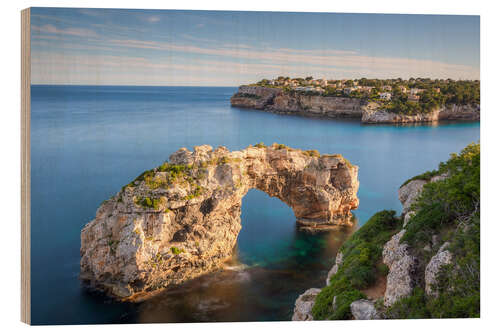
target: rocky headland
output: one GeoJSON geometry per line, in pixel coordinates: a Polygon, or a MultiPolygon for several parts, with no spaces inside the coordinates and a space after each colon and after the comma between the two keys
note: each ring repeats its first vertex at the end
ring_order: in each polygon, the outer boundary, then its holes
{"type": "Polygon", "coordinates": [[[465,148],[460,155],[453,154],[449,161],[441,164],[438,170],[419,175],[407,181],[397,193],[403,207],[401,216],[396,217],[394,211],[384,211],[377,213],[346,241],[337,254],[334,265],[327,275],[326,287],[309,289],[297,298],[292,320],[422,318],[465,317],[479,317],[479,145],[473,144],[465,148]]]}
{"type": "Polygon", "coordinates": [[[276,113],[315,117],[334,118],[355,118],[366,124],[389,123],[397,124],[431,122],[447,120],[476,121],[480,120],[480,105],[456,105],[452,104],[437,108],[426,113],[421,113],[410,115],[390,112],[382,108],[375,102],[370,102],[366,99],[347,97],[335,97],[306,94],[290,91],[286,93],[283,89],[249,85],[239,86],[238,92],[233,95],[230,100],[231,106],[255,109],[276,113]]]}
{"type": "Polygon", "coordinates": [[[261,143],[239,151],[230,151],[224,147],[214,149],[209,145],[194,147],[193,152],[183,147],[169,157],[169,161],[156,168],[146,171],[122,189],[98,208],[95,219],[87,224],[81,232],[81,279],[89,285],[121,300],[138,300],[170,285],[178,284],[203,274],[220,268],[231,255],[241,228],[240,219],[242,199],[250,189],[255,188],[281,200],[293,209],[299,228],[311,230],[351,224],[351,210],[358,208],[358,168],[340,155],[321,155],[315,150],[305,151],[276,144],[266,147],[261,143]]]}

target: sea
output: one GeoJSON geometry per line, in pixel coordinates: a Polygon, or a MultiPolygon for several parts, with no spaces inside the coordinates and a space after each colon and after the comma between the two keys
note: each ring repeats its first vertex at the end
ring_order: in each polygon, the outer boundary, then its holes
{"type": "Polygon", "coordinates": [[[405,180],[428,170],[436,169],[440,163],[472,142],[479,142],[481,125],[477,122],[446,123],[402,126],[386,125],[362,125],[359,120],[307,118],[232,107],[229,101],[238,87],[176,87],[31,85],[31,303],[32,323],[36,325],[175,322],[250,321],[283,321],[291,319],[296,298],[308,288],[324,286],[327,274],[342,243],[377,211],[388,209],[400,212],[402,208],[397,196],[398,189],[405,180]],[[341,154],[359,167],[359,208],[353,212],[356,222],[354,227],[313,234],[297,230],[293,212],[286,204],[258,190],[252,190],[243,198],[241,222],[242,226],[232,258],[223,269],[169,289],[141,303],[119,302],[84,287],[79,279],[80,230],[93,219],[100,203],[113,195],[143,171],[162,164],[176,150],[206,144],[238,150],[260,142],[269,145],[275,142],[302,149],[317,149],[320,153],[341,154]]]}

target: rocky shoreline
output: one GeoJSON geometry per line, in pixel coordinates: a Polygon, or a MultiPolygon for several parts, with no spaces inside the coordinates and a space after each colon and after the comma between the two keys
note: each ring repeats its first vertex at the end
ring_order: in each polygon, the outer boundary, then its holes
{"type": "Polygon", "coordinates": [[[359,98],[339,97],[331,97],[303,94],[292,92],[285,92],[281,89],[256,86],[248,86],[244,85],[239,87],[238,92],[233,95],[230,100],[231,105],[235,107],[248,108],[281,114],[328,118],[348,118],[361,119],[361,123],[368,124],[394,124],[436,122],[445,120],[454,121],[480,121],[480,105],[448,105],[425,114],[407,115],[392,113],[380,108],[377,103],[367,101],[359,98]]]}
{"type": "Polygon", "coordinates": [[[479,316],[479,222],[479,166],[480,162],[479,145],[471,144],[464,149],[460,155],[452,154],[450,160],[440,164],[439,169],[416,176],[403,184],[398,191],[398,197],[403,207],[401,216],[395,216],[395,211],[382,211],[375,214],[345,242],[338,252],[333,266],[328,273],[325,287],[308,289],[296,299],[292,320],[377,319],[432,318],[458,318],[479,316]]]}
{"type": "Polygon", "coordinates": [[[353,165],[341,155],[321,155],[316,151],[305,151],[277,144],[265,147],[262,143],[239,151],[230,151],[223,146],[215,149],[207,145],[194,147],[193,152],[183,147],[169,157],[169,161],[156,168],[146,171],[101,205],[97,211],[95,219],[87,224],[81,231],[81,279],[92,288],[100,290],[120,300],[137,300],[171,285],[179,284],[208,272],[219,269],[232,254],[241,226],[241,210],[242,198],[250,189],[255,188],[281,200],[292,208],[296,217],[298,227],[310,230],[351,224],[351,210],[358,208],[358,167],[353,165]]]}
{"type": "MultiPolygon", "coordinates": [[[[418,264],[418,258],[412,255],[408,245],[400,240],[406,232],[405,226],[411,216],[416,213],[410,210],[417,199],[426,183],[442,180],[444,176],[436,176],[429,180],[413,180],[401,187],[398,192],[398,196],[403,206],[403,212],[400,219],[406,221],[400,231],[390,238],[383,247],[382,258],[383,263],[388,266],[388,273],[386,277],[386,287],[382,296],[384,306],[389,307],[399,300],[411,294],[416,285],[415,269],[418,264]]],[[[451,262],[451,253],[445,249],[449,244],[443,243],[437,252],[428,262],[425,269],[425,289],[428,294],[433,294],[431,286],[435,283],[441,267],[451,262]]],[[[313,320],[312,310],[316,296],[320,293],[321,289],[311,288],[298,297],[296,301],[292,320],[313,320]]],[[[375,307],[376,299],[362,299],[351,302],[350,308],[353,320],[381,319],[381,313],[375,307]]],[[[326,284],[328,286],[332,277],[336,274],[343,263],[343,253],[339,250],[334,265],[328,274],[326,284]]]]}

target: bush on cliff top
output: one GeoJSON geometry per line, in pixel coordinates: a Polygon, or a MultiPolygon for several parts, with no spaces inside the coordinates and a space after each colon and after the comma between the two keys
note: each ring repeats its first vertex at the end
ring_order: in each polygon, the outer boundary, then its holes
{"type": "Polygon", "coordinates": [[[314,157],[320,157],[321,155],[318,150],[305,150],[307,151],[303,151],[302,153],[307,156],[314,157]]]}
{"type": "Polygon", "coordinates": [[[411,295],[398,301],[385,311],[385,318],[404,319],[429,318],[480,318],[480,221],[479,214],[475,214],[467,228],[460,228],[451,241],[448,249],[453,253],[453,263],[442,267],[438,275],[438,280],[433,289],[439,293],[437,297],[425,295],[422,286],[416,287],[411,295]]]}
{"type": "Polygon", "coordinates": [[[156,210],[160,208],[159,207],[161,200],[156,198],[145,197],[143,198],[136,198],[135,203],[140,206],[144,208],[152,208],[156,210]]]}
{"type": "MultiPolygon", "coordinates": [[[[447,174],[448,178],[435,182],[426,184],[414,207],[417,211],[416,215],[410,219],[406,227],[407,231],[400,241],[408,243],[413,254],[417,256],[421,263],[416,274],[422,277],[430,254],[422,249],[427,245],[432,244],[432,236],[437,235],[442,241],[434,245],[433,255],[446,239],[449,243],[448,249],[452,254],[452,264],[446,265],[441,268],[433,289],[439,293],[438,297],[428,296],[416,289],[412,295],[399,301],[387,310],[387,318],[449,318],[480,317],[480,145],[473,143],[464,148],[460,154],[452,154],[448,161],[440,164],[437,174],[447,174]]],[[[420,281],[420,289],[424,287],[420,281]]]]}
{"type": "MultiPolygon", "coordinates": [[[[461,154],[453,154],[447,162],[441,163],[437,171],[424,174],[422,179],[430,179],[433,175],[448,174],[446,179],[426,184],[414,208],[418,212],[411,218],[406,227],[406,232],[401,241],[409,243],[412,254],[417,256],[420,263],[416,273],[420,277],[417,281],[417,286],[409,296],[400,300],[388,308],[381,307],[382,315],[387,318],[448,318],[479,317],[480,313],[480,173],[480,145],[473,143],[462,150],[461,154]],[[424,253],[423,246],[430,243],[432,235],[438,235],[443,243],[446,237],[450,243],[448,248],[454,258],[452,264],[443,266],[438,275],[434,290],[440,292],[437,298],[424,293],[423,272],[428,262],[430,253],[424,253]]],[[[343,254],[343,261],[337,273],[331,279],[331,284],[323,289],[318,295],[312,310],[314,319],[350,319],[351,315],[349,306],[352,301],[363,297],[362,290],[371,286],[378,276],[387,274],[387,268],[380,264],[383,247],[392,236],[401,229],[401,221],[396,218],[394,210],[378,212],[339,249],[343,254]],[[332,299],[337,295],[335,311],[332,307],[332,299]]],[[[441,245],[439,243],[434,245],[432,255],[441,245]]]]}
{"type": "Polygon", "coordinates": [[[432,178],[433,177],[439,174],[439,171],[437,170],[434,170],[425,172],[424,173],[413,177],[405,181],[400,187],[400,188],[406,185],[410,182],[416,180],[421,180],[430,181],[432,178]]]}
{"type": "Polygon", "coordinates": [[[259,148],[266,148],[266,145],[262,142],[260,142],[256,144],[255,143],[254,147],[259,148]]]}
{"type": "Polygon", "coordinates": [[[447,318],[480,317],[480,218],[477,212],[471,219],[466,228],[461,228],[454,234],[453,238],[450,242],[449,250],[452,252],[454,259],[453,263],[442,268],[438,276],[438,280],[434,288],[439,293],[439,297],[430,299],[427,305],[433,318],[447,318]]]}
{"type": "Polygon", "coordinates": [[[440,164],[437,174],[448,174],[444,180],[428,183],[424,187],[420,196],[413,208],[417,213],[408,223],[406,232],[402,239],[415,248],[419,244],[428,243],[432,235],[443,229],[456,227],[461,221],[466,220],[479,211],[480,195],[480,145],[473,143],[463,149],[460,154],[452,154],[448,161],[440,164]]]}
{"type": "Polygon", "coordinates": [[[378,276],[383,275],[387,273],[383,266],[378,264],[382,255],[383,246],[390,238],[395,233],[400,230],[401,224],[399,220],[395,216],[395,211],[382,211],[377,213],[363,226],[355,233],[350,238],[340,249],[343,255],[343,261],[339,268],[338,272],[331,278],[330,285],[322,289],[315,301],[312,311],[313,316],[315,320],[328,319],[348,319],[352,316],[350,310],[350,304],[354,301],[365,297],[361,290],[368,288],[376,281],[378,276]],[[332,306],[332,300],[337,295],[335,311],[332,306]]]}

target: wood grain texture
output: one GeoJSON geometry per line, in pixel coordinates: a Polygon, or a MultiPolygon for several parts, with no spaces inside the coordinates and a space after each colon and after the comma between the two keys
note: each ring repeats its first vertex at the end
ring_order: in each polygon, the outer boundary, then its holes
{"type": "Polygon", "coordinates": [[[31,78],[31,56],[30,43],[31,39],[30,22],[30,8],[21,11],[21,321],[28,324],[31,324],[31,312],[30,261],[30,177],[30,114],[31,98],[30,94],[31,78]]]}

